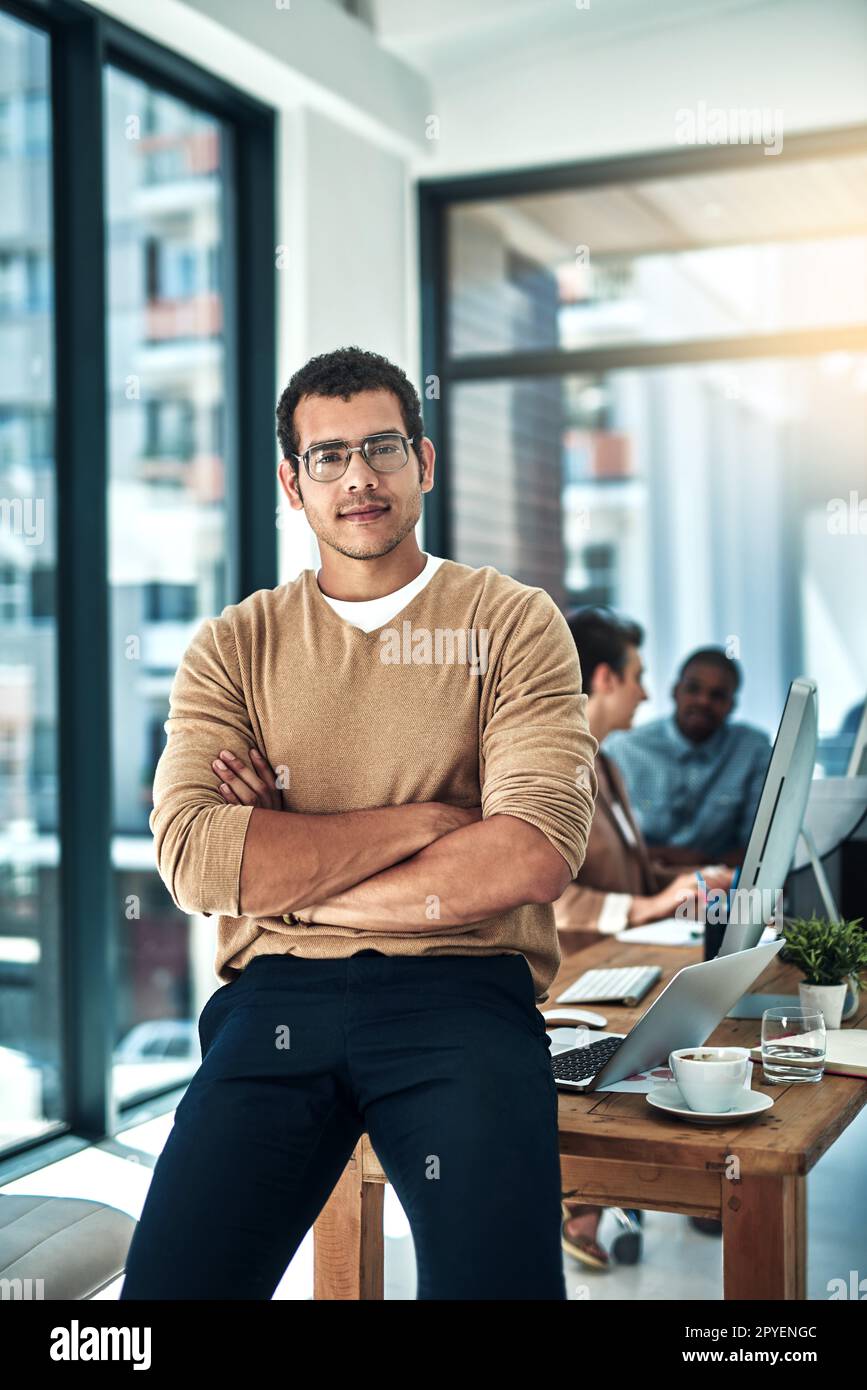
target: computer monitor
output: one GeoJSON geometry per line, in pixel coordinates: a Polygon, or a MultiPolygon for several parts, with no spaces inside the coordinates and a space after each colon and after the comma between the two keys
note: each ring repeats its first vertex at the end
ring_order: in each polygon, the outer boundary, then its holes
{"type": "Polygon", "coordinates": [[[818,725],[817,684],[802,676],[791,683],[778,729],[733,901],[731,914],[718,955],[725,955],[755,946],[761,938],[767,918],[773,914],[777,893],[781,893],[793,860],[804,817],[815,765],[818,725]]]}
{"type": "MultiPolygon", "coordinates": [[[[799,677],[791,683],[771,755],[728,922],[718,955],[725,955],[755,947],[761,939],[767,918],[771,915],[793,861],[804,818],[815,765],[818,728],[818,702],[816,682],[799,677]]],[[[798,996],[779,994],[746,994],[728,1011],[729,1018],[761,1018],[765,1009],[799,1004],[798,996]]]]}

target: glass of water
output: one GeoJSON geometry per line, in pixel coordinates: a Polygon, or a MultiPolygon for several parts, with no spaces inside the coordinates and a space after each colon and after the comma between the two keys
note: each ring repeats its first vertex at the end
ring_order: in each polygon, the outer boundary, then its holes
{"type": "Polygon", "coordinates": [[[826,1029],[823,1013],[798,1006],[769,1008],[762,1013],[761,1045],[764,1080],[770,1084],[786,1084],[794,1082],[818,1082],[823,1077],[826,1049],[826,1029]]]}

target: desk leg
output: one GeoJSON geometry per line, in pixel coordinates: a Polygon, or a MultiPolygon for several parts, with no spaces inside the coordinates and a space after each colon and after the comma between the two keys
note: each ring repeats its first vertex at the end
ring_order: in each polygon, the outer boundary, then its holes
{"type": "Polygon", "coordinates": [[[786,1175],[781,1177],[746,1177],[735,1183],[722,1179],[723,1271],[723,1295],[725,1300],[806,1300],[806,1176],[786,1175]]]}
{"type": "Polygon", "coordinates": [[[383,1210],[384,1184],[363,1181],[361,1140],[314,1226],[314,1300],[382,1300],[384,1296],[383,1271],[384,1259],[383,1210]]]}

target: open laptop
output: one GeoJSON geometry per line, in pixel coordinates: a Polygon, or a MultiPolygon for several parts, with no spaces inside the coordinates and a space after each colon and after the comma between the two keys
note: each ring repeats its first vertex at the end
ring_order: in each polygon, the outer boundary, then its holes
{"type": "Polygon", "coordinates": [[[667,1062],[671,1050],[702,1045],[740,997],[744,994],[785,944],[783,938],[680,969],[628,1034],[597,1033],[589,1045],[560,1049],[552,1043],[552,1066],[557,1087],[588,1092],[667,1062]]]}

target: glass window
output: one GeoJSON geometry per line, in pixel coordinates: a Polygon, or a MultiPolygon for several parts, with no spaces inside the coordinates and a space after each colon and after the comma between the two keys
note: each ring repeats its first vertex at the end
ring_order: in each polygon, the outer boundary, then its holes
{"type": "Polygon", "coordinates": [[[862,605],[847,601],[847,594],[867,593],[867,520],[859,503],[867,423],[867,353],[685,364],[618,371],[595,377],[549,377],[461,383],[452,388],[451,522],[455,560],[472,565],[492,564],[524,583],[544,586],[561,606],[605,603],[644,624],[653,713],[667,710],[670,679],[684,652],[709,642],[727,644],[743,663],[745,679],[738,715],[773,731],[789,679],[802,671],[823,677],[819,732],[830,740],[867,689],[862,605]]]}
{"type": "Polygon", "coordinates": [[[213,922],[179,915],[157,874],[149,823],[154,769],[163,743],[172,678],[188,643],[203,616],[219,613],[228,601],[224,557],[230,543],[226,509],[223,410],[227,395],[222,286],[213,271],[219,265],[225,195],[224,134],[220,121],[112,66],[105,84],[107,187],[111,641],[113,729],[113,858],[119,951],[115,1088],[119,1101],[186,1079],[199,1063],[196,1017],[215,984],[213,922]]]}
{"type": "Polygon", "coordinates": [[[63,1119],[59,952],[58,732],[57,727],[56,522],[54,499],[53,416],[54,410],[50,108],[48,39],[39,30],[0,13],[0,175],[4,190],[0,238],[0,641],[0,1089],[0,1148],[40,1135],[63,1119]]]}
{"type": "Polygon", "coordinates": [[[449,350],[455,356],[551,348],[578,349],[826,328],[867,322],[867,238],[862,211],[867,197],[867,155],[849,155],[793,162],[762,161],[760,168],[654,179],[587,190],[562,191],[455,205],[448,213],[449,285],[449,350]]]}
{"type": "Polygon", "coordinates": [[[840,739],[850,738],[867,691],[867,659],[862,608],[846,596],[865,591],[864,443],[867,438],[867,153],[830,151],[686,173],[541,193],[515,194],[446,205],[446,338],[442,368],[448,381],[448,526],[455,560],[475,566],[491,564],[527,584],[543,586],[561,606],[608,604],[643,623],[651,698],[637,722],[668,712],[672,678],[685,653],[699,645],[724,645],[744,663],[738,717],[774,730],[789,681],[801,673],[821,679],[819,760],[832,772],[840,739]],[[473,358],[501,356],[497,377],[473,358]],[[544,370],[532,370],[532,352],[545,352],[544,370]]]}

